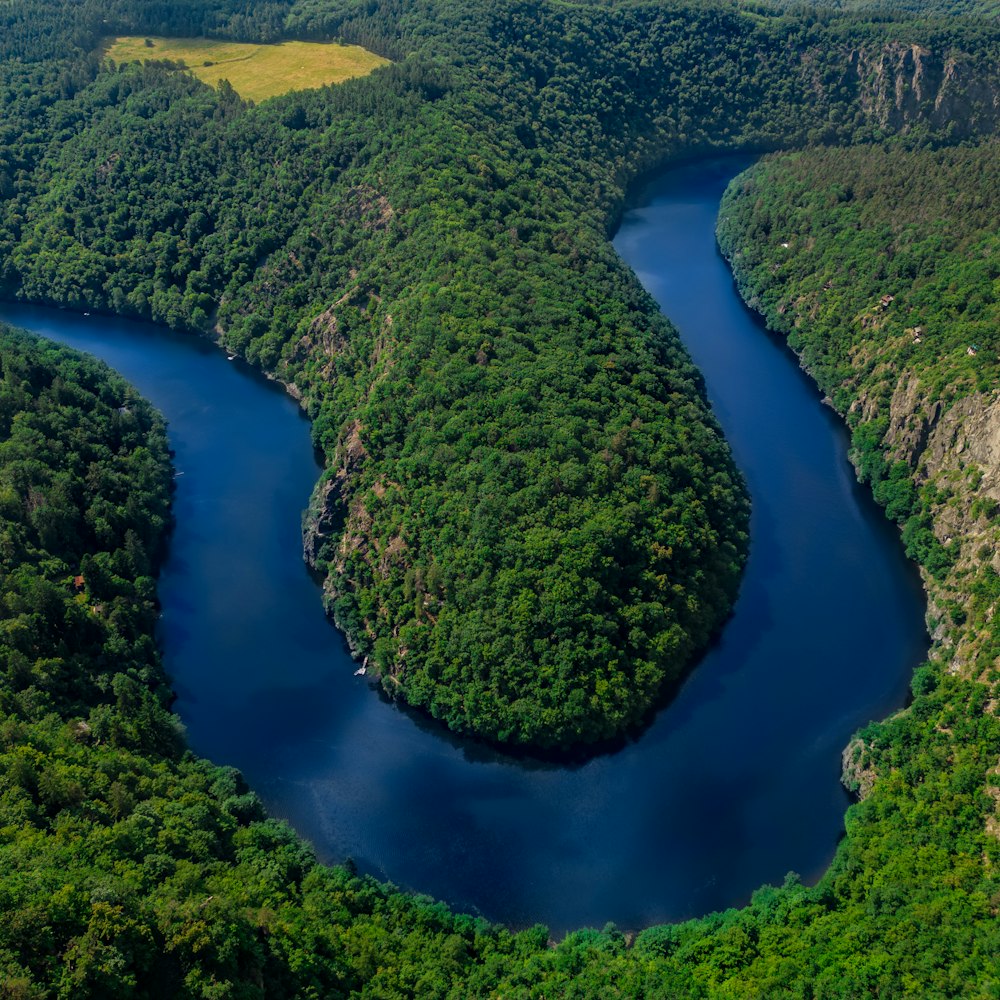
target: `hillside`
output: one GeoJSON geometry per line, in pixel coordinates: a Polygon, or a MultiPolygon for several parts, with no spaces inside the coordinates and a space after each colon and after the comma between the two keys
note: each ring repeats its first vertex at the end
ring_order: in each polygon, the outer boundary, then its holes
{"type": "Polygon", "coordinates": [[[981,27],[924,28],[842,20],[826,25],[744,15],[723,7],[493,7],[472,21],[467,9],[447,4],[404,16],[390,6],[362,29],[349,9],[296,7],[287,18],[298,32],[348,34],[386,52],[405,46],[413,55],[367,78],[246,108],[232,91],[211,91],[154,63],[100,70],[85,55],[73,64],[11,62],[4,160],[8,191],[0,226],[3,287],[7,296],[131,315],[210,333],[287,383],[309,413],[328,469],[314,497],[306,554],[325,577],[328,610],[390,695],[422,708],[451,727],[503,743],[552,748],[597,742],[635,728],[670,690],[727,616],[745,553],[748,504],[689,358],[605,241],[629,179],[650,162],[696,150],[868,138],[901,129],[916,140],[993,128],[997,38],[981,27]],[[52,74],[49,85],[24,92],[25,74],[52,74]],[[916,64],[906,60],[917,34],[927,39],[916,64]]]}
{"type": "Polygon", "coordinates": [[[1000,149],[992,142],[976,148],[914,153],[889,147],[813,152],[770,159],[732,186],[720,216],[719,237],[745,296],[788,341],[852,428],[854,463],[892,519],[899,523],[908,554],[924,567],[935,639],[934,669],[990,681],[1000,650],[1000,634],[993,620],[1000,536],[995,518],[1000,507],[997,400],[1000,382],[1000,314],[994,287],[1000,273],[995,208],[1000,178],[1000,149]]]}
{"type": "Polygon", "coordinates": [[[932,17],[946,20],[958,17],[990,21],[995,23],[1000,16],[1000,5],[994,0],[826,0],[816,3],[804,3],[800,0],[764,0],[767,5],[778,9],[800,11],[807,6],[819,13],[830,11],[847,11],[885,17],[904,17],[909,16],[932,17]]]}
{"type": "Polygon", "coordinates": [[[637,935],[582,930],[552,947],[543,928],[513,934],[316,862],[288,829],[270,820],[237,775],[190,757],[176,728],[152,637],[155,563],[166,520],[167,458],[157,418],[106,372],[8,336],[3,345],[6,433],[4,679],[0,989],[10,996],[991,996],[999,983],[994,772],[1000,753],[995,666],[995,235],[989,233],[996,147],[946,148],[993,134],[998,120],[1000,32],[991,23],[744,12],[726,5],[348,4],[74,4],[40,0],[0,8],[0,289],[7,296],[140,317],[212,336],[285,382],[309,414],[327,465],[305,531],[306,554],[324,576],[327,607],[388,690],[459,730],[501,742],[556,747],[598,741],[640,724],[726,617],[746,549],[747,498],[693,368],[672,329],[606,244],[631,182],[652,165],[713,150],[895,141],[891,148],[813,150],[770,160],[732,190],[720,236],[746,295],[788,339],[852,425],[858,465],[927,572],[937,648],[915,678],[912,708],[866,731],[848,755],[848,776],[863,793],[831,870],[816,887],[762,888],[746,908],[637,935]],[[253,39],[342,37],[398,61],[362,80],[271,100],[257,108],[161,66],[102,66],[98,43],[107,32],[253,39]],[[80,440],[80,461],[50,442],[80,440]]]}

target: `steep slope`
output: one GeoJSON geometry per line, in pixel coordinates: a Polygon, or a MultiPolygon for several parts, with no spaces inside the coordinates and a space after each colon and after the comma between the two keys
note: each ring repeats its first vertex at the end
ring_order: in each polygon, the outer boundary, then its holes
{"type": "Polygon", "coordinates": [[[1000,427],[997,402],[1000,397],[1000,313],[994,288],[998,276],[995,207],[1000,185],[1000,154],[992,142],[979,148],[920,153],[878,148],[816,152],[772,159],[733,186],[723,209],[718,233],[745,295],[787,339],[852,426],[855,464],[893,519],[900,523],[908,552],[922,564],[931,601],[931,623],[937,643],[936,665],[967,676],[984,676],[995,667],[1000,647],[992,620],[992,602],[981,603],[1000,570],[996,514],[1000,506],[1000,427]]]}
{"type": "MultiPolygon", "coordinates": [[[[630,176],[656,159],[727,145],[870,138],[898,126],[915,145],[925,141],[953,58],[947,101],[971,133],[993,127],[997,38],[980,28],[777,18],[713,7],[583,7],[295,8],[296,24],[346,32],[398,57],[423,46],[425,54],[360,85],[251,108],[156,69],[113,71],[65,54],[91,42],[102,17],[121,19],[120,29],[247,27],[234,7],[87,4],[5,8],[2,139],[3,277],[7,292],[77,306],[94,305],[207,330],[218,320],[229,343],[292,383],[313,415],[331,467],[316,508],[331,596],[357,637],[373,622],[389,677],[401,651],[371,586],[334,564],[344,544],[362,573],[400,556],[391,518],[378,527],[374,501],[400,481],[377,473],[419,451],[418,487],[431,488],[456,460],[442,449],[482,374],[515,392],[509,427],[542,436],[551,430],[539,414],[567,414],[520,388],[540,345],[565,327],[545,375],[584,371],[602,395],[624,385],[685,415],[677,433],[713,442],[711,506],[737,512],[725,537],[739,550],[739,490],[699,398],[696,379],[647,301],[602,244],[630,176]],[[380,424],[353,426],[360,402],[386,408],[388,382],[398,439],[379,440],[380,424]],[[575,331],[598,332],[597,372],[575,358],[575,331]],[[661,403],[663,359],[681,397],[661,403]],[[411,428],[410,394],[434,423],[411,428]],[[397,368],[418,377],[390,383],[397,368]]],[[[852,159],[836,151],[828,190],[803,176],[789,190],[820,193],[810,214],[747,198],[727,248],[817,247],[844,231],[855,242],[837,257],[868,297],[840,302],[823,335],[795,342],[845,413],[855,408],[857,461],[907,530],[947,613],[935,661],[917,676],[912,709],[862,734],[857,771],[878,776],[869,795],[848,813],[848,834],[830,873],[815,887],[762,888],[747,908],[627,938],[613,930],[576,933],[552,948],[543,929],[514,935],[314,863],[288,830],[267,821],[237,776],[186,758],[168,714],[147,627],[129,632],[148,669],[113,677],[119,642],[67,672],[49,646],[16,650],[22,613],[104,617],[78,601],[73,569],[106,550],[69,551],[58,533],[32,554],[14,549],[7,578],[32,582],[30,557],[55,578],[32,583],[29,605],[7,607],[4,655],[13,668],[4,691],[1,978],[8,995],[127,996],[987,996],[997,990],[999,888],[990,777],[1000,750],[989,663],[996,576],[954,530],[992,530],[993,510],[967,495],[992,480],[994,374],[978,381],[986,337],[961,323],[992,315],[992,257],[968,252],[976,237],[948,225],[976,216],[920,185],[951,176],[947,154],[921,153],[894,170],[871,155],[916,226],[908,260],[858,222],[812,233],[808,218],[853,200],[879,216],[878,197],[846,197],[852,159]],[[916,370],[903,352],[929,342],[880,306],[890,276],[914,309],[955,311],[938,330],[956,338],[931,368],[916,370]],[[755,224],[772,213],[788,234],[778,239],[755,224]],[[927,204],[930,235],[918,231],[927,204]]],[[[808,336],[799,297],[830,290],[806,284],[822,261],[795,254],[802,274],[782,272],[782,257],[739,270],[776,325],[788,314],[791,337],[808,336]]],[[[632,424],[620,421],[585,443],[598,471],[627,465],[632,424]]],[[[39,532],[87,513],[71,491],[48,514],[28,493],[6,498],[39,532]]],[[[427,601],[432,564],[388,584],[416,623],[440,611],[427,601]]],[[[439,526],[420,524],[422,552],[464,529],[461,506],[439,526]]],[[[122,396],[79,407],[97,414],[96,436],[112,434],[122,396]]],[[[956,189],[972,208],[990,163],[984,153],[956,189]]],[[[488,442],[481,466],[529,451],[533,442],[488,442]]],[[[94,477],[97,498],[119,507],[116,482],[94,477]]],[[[85,381],[73,362],[49,362],[68,385],[85,381]]],[[[262,31],[285,14],[276,3],[249,27],[262,31]]],[[[124,561],[113,585],[140,589],[139,579],[124,561]]],[[[417,520],[422,495],[411,487],[401,507],[417,520]]],[[[11,417],[37,396],[20,384],[11,417]]],[[[484,511],[495,533],[507,528],[502,511],[484,511]]]]}
{"type": "Polygon", "coordinates": [[[899,128],[917,141],[928,135],[973,134],[996,124],[996,37],[983,29],[764,18],[714,6],[552,7],[513,3],[485,8],[444,3],[405,12],[390,5],[365,20],[356,8],[293,8],[288,21],[304,32],[331,32],[415,54],[363,81],[246,107],[229,90],[217,94],[157,65],[97,70],[86,59],[60,71],[39,95],[22,83],[48,68],[10,64],[7,190],[0,243],[6,294],[77,307],[101,308],[207,331],[287,383],[310,414],[328,466],[307,526],[306,553],[325,576],[328,609],[389,694],[422,707],[454,728],[503,742],[557,747],[603,740],[638,724],[674,684],[728,613],[745,553],[747,505],[740,481],[680,342],[605,243],[629,179],[650,162],[707,148],[866,138],[899,128]]]}

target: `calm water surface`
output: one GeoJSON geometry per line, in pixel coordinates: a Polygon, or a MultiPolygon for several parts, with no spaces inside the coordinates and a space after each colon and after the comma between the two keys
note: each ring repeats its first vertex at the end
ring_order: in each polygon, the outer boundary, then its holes
{"type": "Polygon", "coordinates": [[[318,590],[301,561],[299,520],[318,472],[305,419],[279,388],[203,341],[140,324],[13,305],[0,306],[0,318],[94,353],[127,377],[167,415],[177,471],[176,529],[160,583],[163,647],[191,744],[202,755],[240,768],[271,809],[310,839],[325,860],[353,857],[360,869],[512,925],[546,922],[556,931],[611,921],[630,929],[741,903],[762,882],[779,882],[790,869],[816,879],[833,855],[848,801],[838,782],[840,751],[855,728],[902,705],[910,672],[926,651],[919,586],[893,532],[856,484],[845,457],[846,434],[791,358],[742,306],[714,243],[714,221],[721,192],[742,164],[729,160],[686,167],[661,176],[625,220],[614,243],[678,327],[707,380],[709,395],[753,494],[752,551],[738,606],[724,633],[674,701],[635,742],[578,767],[517,760],[448,734],[379,700],[323,617],[318,590]]]}

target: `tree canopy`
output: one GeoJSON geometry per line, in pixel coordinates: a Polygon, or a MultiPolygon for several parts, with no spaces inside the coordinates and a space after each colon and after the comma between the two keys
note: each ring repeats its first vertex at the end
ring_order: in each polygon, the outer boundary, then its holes
{"type": "MultiPolygon", "coordinates": [[[[956,119],[941,116],[942,94],[964,109],[963,132],[991,129],[997,111],[984,90],[961,83],[972,73],[993,80],[997,37],[981,25],[927,25],[764,17],[713,4],[555,7],[511,3],[484,8],[446,2],[413,10],[303,4],[287,9],[286,29],[297,34],[362,41],[403,59],[367,78],[248,106],[228,87],[216,93],[162,62],[118,67],[97,62],[92,9],[84,5],[58,30],[45,4],[17,15],[40,34],[11,45],[0,156],[6,193],[0,213],[0,283],[8,296],[140,317],[221,336],[228,347],[283,379],[306,407],[328,466],[313,502],[306,550],[326,579],[326,606],[390,696],[423,708],[455,729],[506,743],[550,748],[595,743],[635,727],[670,691],[728,614],[745,556],[748,509],[744,488],[706,402],[700,379],[673,332],[606,243],[629,180],[650,163],[694,150],[865,139],[899,128],[915,143],[952,135],[956,119]],[[961,65],[935,92],[897,108],[891,100],[908,69],[892,62],[905,37],[926,39],[925,68],[961,65]],[[57,29],[65,40],[66,57],[54,60],[47,44],[57,29]],[[885,64],[874,79],[862,57],[885,64]]],[[[198,9],[202,31],[233,33],[228,6],[103,10],[105,32],[180,31],[198,9]]]]}
{"type": "Polygon", "coordinates": [[[940,649],[916,677],[910,710],[865,731],[849,755],[849,773],[875,787],[848,814],[846,839],[821,883],[761,889],[746,908],[638,935],[583,930],[550,948],[544,929],[508,932],[316,862],[290,830],[271,820],[237,775],[192,758],[174,721],[152,634],[155,567],[168,517],[169,469],[161,424],[121,381],[79,358],[4,334],[0,473],[3,576],[0,823],[3,989],[11,996],[728,996],[991,995],[998,982],[993,774],[1000,747],[996,710],[995,569],[942,530],[957,507],[987,533],[996,508],[974,502],[976,467],[923,471],[893,420],[886,373],[910,377],[953,409],[995,388],[994,234],[989,232],[996,149],[934,149],[987,136],[997,126],[998,31],[993,23],[774,10],[714,3],[564,5],[446,0],[416,4],[60,3],[32,0],[0,7],[0,288],[6,296],[135,316],[218,336],[300,396],[327,464],[306,529],[307,552],[325,575],[327,604],[357,650],[371,658],[387,690],[465,731],[502,741],[555,746],[598,740],[642,719],[727,614],[746,548],[746,497],[691,363],[649,298],[606,245],[629,184],[651,165],[712,150],[897,140],[890,151],[814,151],[772,161],[733,188],[720,238],[747,296],[784,333],[852,424],[858,468],[897,521],[934,590],[940,649]],[[103,34],[344,37],[397,60],[365,80],[250,105],[224,86],[216,93],[170,65],[112,66],[99,57],[103,34]],[[951,669],[950,649],[976,669],[951,669]]]}

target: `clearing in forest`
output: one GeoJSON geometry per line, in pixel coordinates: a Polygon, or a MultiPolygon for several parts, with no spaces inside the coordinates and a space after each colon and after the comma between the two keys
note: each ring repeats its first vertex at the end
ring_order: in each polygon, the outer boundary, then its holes
{"type": "Polygon", "coordinates": [[[105,55],[119,63],[152,60],[170,60],[181,63],[200,80],[215,87],[226,78],[241,97],[257,102],[295,90],[309,89],[365,75],[389,61],[359,46],[291,41],[272,45],[228,42],[204,38],[168,38],[120,37],[109,42],[105,55]]]}

